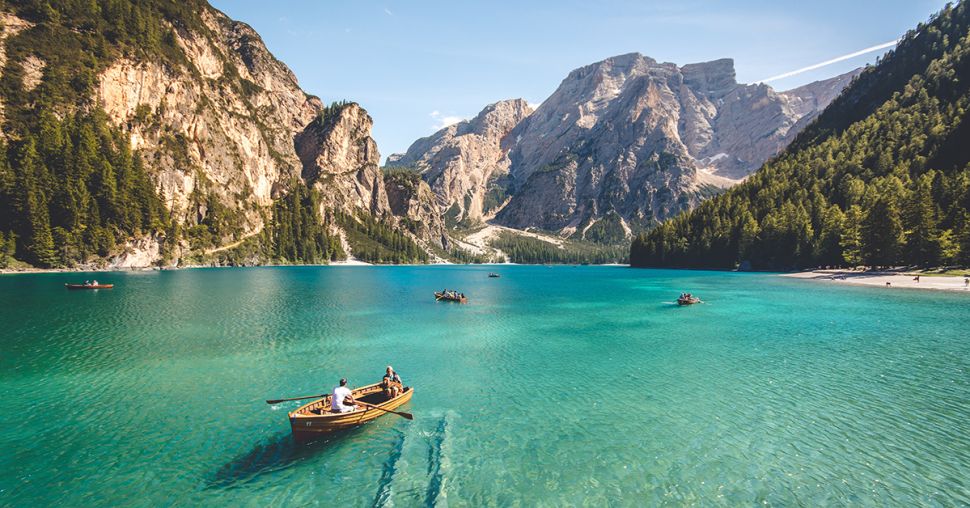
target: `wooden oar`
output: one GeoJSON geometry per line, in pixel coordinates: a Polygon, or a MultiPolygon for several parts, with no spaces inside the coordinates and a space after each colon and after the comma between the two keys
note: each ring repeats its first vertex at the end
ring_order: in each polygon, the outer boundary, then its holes
{"type": "Polygon", "coordinates": [[[394,410],[385,409],[378,406],[373,405],[357,401],[356,400],[356,404],[371,408],[376,409],[387,412],[392,413],[405,418],[409,420],[413,420],[413,416],[411,413],[392,411],[394,410]]]}
{"type": "Polygon", "coordinates": [[[327,396],[329,394],[323,394],[321,395],[304,396],[302,397],[290,398],[271,400],[266,400],[266,404],[276,404],[281,402],[301,400],[309,399],[314,398],[322,398],[327,396]]]}

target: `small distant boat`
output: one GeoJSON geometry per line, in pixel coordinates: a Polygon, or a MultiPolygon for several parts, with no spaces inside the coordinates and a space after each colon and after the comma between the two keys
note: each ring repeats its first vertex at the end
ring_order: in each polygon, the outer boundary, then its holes
{"type": "MultiPolygon", "coordinates": [[[[388,412],[373,408],[368,408],[346,413],[337,413],[331,412],[331,395],[309,403],[288,414],[293,434],[297,439],[305,439],[352,428],[387,414],[388,412]]],[[[352,390],[352,395],[355,400],[372,405],[385,410],[393,410],[411,400],[413,393],[413,387],[405,387],[399,395],[390,399],[386,399],[380,382],[352,390]]]]}
{"type": "Polygon", "coordinates": [[[454,301],[462,304],[467,303],[467,298],[462,294],[458,292],[452,291],[446,292],[436,292],[434,293],[436,300],[454,301]]]}
{"type": "Polygon", "coordinates": [[[698,297],[692,296],[685,296],[678,297],[677,301],[678,305],[684,306],[685,305],[691,305],[701,303],[701,301],[698,297]]]}
{"type": "Polygon", "coordinates": [[[499,274],[495,273],[489,273],[488,276],[490,278],[499,278],[500,276],[499,274]]]}
{"type": "Polygon", "coordinates": [[[109,289],[113,288],[114,284],[69,284],[65,283],[65,287],[70,290],[89,289],[109,289]]]}

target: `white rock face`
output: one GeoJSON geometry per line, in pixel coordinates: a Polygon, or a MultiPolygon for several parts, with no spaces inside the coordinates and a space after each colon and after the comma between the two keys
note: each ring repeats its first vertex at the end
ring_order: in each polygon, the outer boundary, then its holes
{"type": "Polygon", "coordinates": [[[182,222],[193,225],[206,211],[194,207],[192,196],[195,191],[215,193],[225,205],[239,212],[244,219],[243,234],[259,230],[263,225],[259,209],[271,204],[274,191],[300,175],[301,165],[294,148],[294,136],[321,111],[320,101],[304,94],[290,70],[270,55],[257,34],[247,25],[233,21],[216,11],[206,11],[201,15],[211,34],[205,35],[177,30],[177,41],[200,76],[185,68],[172,69],[151,61],[137,62],[127,59],[118,60],[101,74],[96,99],[114,121],[128,129],[134,149],[139,149],[153,173],[165,203],[182,222]],[[242,79],[243,87],[224,77],[230,66],[242,79]]]}
{"type": "Polygon", "coordinates": [[[157,263],[161,258],[161,243],[157,237],[147,237],[137,239],[127,242],[124,251],[110,260],[109,267],[113,269],[140,268],[151,266],[157,263]]]}
{"type": "MultiPolygon", "coordinates": [[[[14,15],[6,12],[0,12],[0,77],[7,63],[6,44],[6,39],[13,36],[21,31],[32,27],[33,24],[14,15]]],[[[4,123],[4,106],[2,100],[0,100],[0,124],[4,123]]],[[[0,130],[0,138],[6,138],[6,133],[0,130]]]]}
{"type": "Polygon", "coordinates": [[[634,53],[615,57],[573,71],[541,106],[509,134],[519,140],[510,151],[511,200],[496,217],[497,223],[516,228],[534,227],[566,234],[580,233],[606,214],[616,213],[622,220],[618,224],[644,227],[696,205],[713,187],[726,187],[741,180],[785,146],[807,122],[799,123],[824,108],[851,79],[852,73],[781,94],[764,85],[741,85],[736,82],[732,59],[724,59],[679,67],[634,53]]]}
{"type": "Polygon", "coordinates": [[[416,141],[405,154],[397,154],[387,159],[386,166],[408,166],[416,168],[431,187],[437,197],[441,210],[456,220],[471,223],[481,222],[487,210],[486,199],[489,192],[500,192],[500,186],[497,181],[508,173],[509,164],[508,153],[515,140],[507,137],[512,129],[533,111],[525,100],[514,99],[497,102],[488,106],[474,118],[447,127],[430,136],[416,141]]]}
{"type": "Polygon", "coordinates": [[[302,175],[306,182],[313,185],[324,193],[326,204],[344,211],[364,210],[375,216],[386,216],[391,214],[383,181],[383,176],[378,166],[380,158],[376,143],[370,135],[373,122],[370,116],[356,102],[342,106],[334,106],[334,116],[325,123],[318,120],[311,122],[295,139],[296,149],[302,165],[302,175]]]}
{"type": "MultiPolygon", "coordinates": [[[[119,59],[101,74],[95,99],[115,122],[128,131],[134,149],[139,149],[167,207],[183,225],[190,226],[202,220],[208,211],[198,198],[211,192],[243,221],[242,230],[236,238],[223,238],[223,245],[233,245],[261,230],[270,205],[298,178],[318,189],[323,197],[321,213],[338,209],[351,215],[370,214],[397,225],[405,218],[419,241],[443,247],[441,218],[427,215],[428,205],[434,208],[431,192],[414,196],[414,206],[404,207],[401,218],[394,216],[387,195],[376,144],[371,137],[372,118],[355,102],[340,107],[339,113],[324,125],[319,119],[326,109],[318,99],[302,92],[293,73],[270,54],[256,32],[247,25],[233,21],[213,9],[201,13],[208,32],[203,34],[177,29],[177,40],[193,69],[168,67],[155,62],[119,59]]],[[[144,239],[134,239],[114,264],[123,267],[154,263],[159,253],[144,239]]]]}
{"type": "Polygon", "coordinates": [[[474,119],[441,130],[414,143],[405,154],[396,154],[386,160],[388,166],[412,166],[421,171],[448,217],[474,224],[495,214],[495,222],[518,229],[535,228],[581,237],[602,217],[615,213],[622,220],[614,221],[629,236],[635,227],[643,227],[693,206],[712,191],[737,183],[786,146],[849,82],[858,71],[779,93],[765,85],[738,85],[732,59],[679,66],[632,53],[615,57],[572,71],[553,94],[534,111],[523,101],[505,101],[488,106],[474,119]]]}

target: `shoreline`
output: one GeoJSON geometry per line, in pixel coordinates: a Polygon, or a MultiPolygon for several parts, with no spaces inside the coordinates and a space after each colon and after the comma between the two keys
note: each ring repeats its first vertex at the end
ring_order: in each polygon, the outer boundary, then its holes
{"type": "Polygon", "coordinates": [[[584,265],[578,264],[529,264],[507,263],[469,263],[465,264],[457,263],[395,264],[383,264],[369,263],[357,260],[344,260],[325,264],[269,264],[246,266],[224,266],[200,265],[133,267],[89,268],[40,268],[0,269],[0,276],[13,275],[64,273],[130,273],[218,268],[222,269],[243,268],[278,267],[360,267],[431,266],[494,266],[584,266],[621,267],[626,267],[630,265],[615,263],[593,264],[584,265]]]}
{"type": "Polygon", "coordinates": [[[858,286],[881,287],[887,289],[901,289],[934,290],[964,292],[970,293],[970,289],[962,276],[931,276],[921,275],[918,283],[914,278],[919,274],[913,273],[887,272],[862,272],[847,270],[812,270],[800,272],[778,274],[782,277],[804,280],[826,282],[832,284],[845,284],[858,286]]]}

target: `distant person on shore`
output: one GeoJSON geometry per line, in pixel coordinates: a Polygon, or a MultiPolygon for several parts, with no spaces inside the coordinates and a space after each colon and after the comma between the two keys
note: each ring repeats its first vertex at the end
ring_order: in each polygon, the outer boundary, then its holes
{"type": "Polygon", "coordinates": [[[395,372],[391,365],[387,365],[385,374],[382,379],[381,385],[384,389],[384,393],[388,400],[389,399],[393,398],[400,394],[403,386],[403,383],[400,376],[395,372]]]}
{"type": "Polygon", "coordinates": [[[970,277],[968,277],[964,279],[965,287],[970,287],[970,277]]]}
{"type": "Polygon", "coordinates": [[[913,280],[918,283],[920,282],[920,275],[916,275],[913,280]]]}
{"type": "Polygon", "coordinates": [[[352,391],[346,387],[347,383],[346,378],[342,378],[339,383],[339,386],[334,388],[331,397],[331,408],[333,412],[342,413],[355,411],[357,409],[356,402],[352,395],[352,391]]]}

